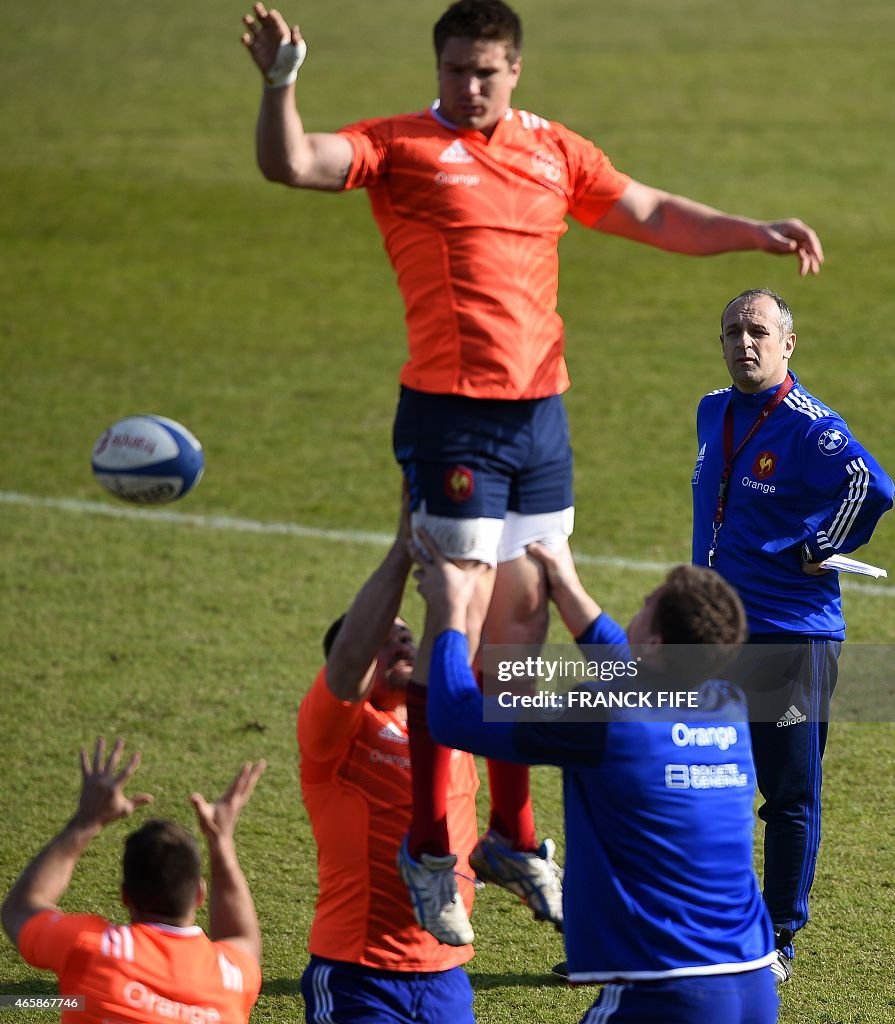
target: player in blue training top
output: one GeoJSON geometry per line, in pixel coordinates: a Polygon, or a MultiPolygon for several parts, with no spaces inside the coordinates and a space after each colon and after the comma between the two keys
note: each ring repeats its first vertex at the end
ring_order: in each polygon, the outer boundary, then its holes
{"type": "Polygon", "coordinates": [[[751,728],[758,787],[765,801],[758,813],[765,823],[764,894],[781,950],[773,971],[782,982],[792,974],[793,935],[809,921],[808,902],[820,843],[821,762],[827,738],[829,705],[837,677],[837,660],[845,632],[838,573],[821,568],[825,557],[852,551],[869,540],[880,517],[892,506],[893,483],[879,464],[853,436],[844,420],[803,388],[788,366],[796,341],[791,310],[778,294],[759,288],[734,297],[722,313],[720,345],[734,386],[707,394],[700,403],[697,415],[698,456],[693,475],[693,562],[713,566],[738,591],[747,612],[750,640],[735,673],[749,695],[751,728]]]}
{"type": "Polygon", "coordinates": [[[606,645],[623,661],[631,657],[631,647],[642,652],[638,685],[665,679],[664,689],[698,688],[699,709],[676,718],[655,711],[611,712],[607,720],[484,721],[484,699],[469,668],[465,622],[477,570],[447,561],[423,532],[421,563],[415,574],[437,631],[430,667],[428,705],[430,730],[439,743],[519,763],[556,765],[563,768],[566,835],[564,933],[570,981],[605,983],[598,999],[583,1020],[675,1024],[773,1024],[779,1006],[769,966],[776,957],[773,932],[752,865],[754,780],[744,701],[738,688],[708,679],[733,655],[745,635],[745,614],[735,592],[716,574],[695,566],[679,566],[647,598],[625,633],[584,591],[567,545],[556,554],[537,544],[527,550],[545,566],[551,597],[586,655],[593,644],[606,645]]]}

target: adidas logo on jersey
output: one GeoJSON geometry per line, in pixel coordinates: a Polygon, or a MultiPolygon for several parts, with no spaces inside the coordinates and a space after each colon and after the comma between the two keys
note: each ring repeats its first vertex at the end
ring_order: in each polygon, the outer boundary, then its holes
{"type": "Polygon", "coordinates": [[[800,711],[794,703],[780,718],[775,725],[779,728],[784,728],[807,721],[807,716],[800,711]]]}
{"type": "Polygon", "coordinates": [[[466,164],[473,163],[474,159],[468,152],[463,145],[461,141],[456,140],[442,151],[438,159],[440,163],[453,164],[466,164]]]}
{"type": "Polygon", "coordinates": [[[409,742],[406,733],[402,732],[399,726],[392,722],[389,722],[380,728],[377,734],[379,738],[406,745],[409,742]]]}

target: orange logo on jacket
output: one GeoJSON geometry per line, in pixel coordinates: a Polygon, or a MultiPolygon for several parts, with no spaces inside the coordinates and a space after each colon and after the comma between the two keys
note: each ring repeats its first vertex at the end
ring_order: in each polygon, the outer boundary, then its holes
{"type": "Polygon", "coordinates": [[[752,471],[752,475],[759,480],[765,479],[773,475],[777,465],[777,456],[773,453],[769,451],[762,451],[756,458],[753,464],[752,471]]]}
{"type": "Polygon", "coordinates": [[[447,496],[454,502],[461,503],[472,497],[475,487],[473,471],[465,466],[458,465],[451,468],[445,473],[444,482],[444,489],[447,496]]]}

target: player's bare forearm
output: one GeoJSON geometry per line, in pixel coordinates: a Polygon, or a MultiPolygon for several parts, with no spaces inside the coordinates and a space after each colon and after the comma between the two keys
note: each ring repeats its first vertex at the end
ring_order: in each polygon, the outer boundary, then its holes
{"type": "Polygon", "coordinates": [[[2,924],[13,943],[17,944],[19,932],[30,917],[45,910],[53,909],[68,888],[75,866],[92,839],[102,830],[97,822],[81,823],[76,816],[33,858],[11,889],[2,906],[2,924]]]}
{"type": "Polygon", "coordinates": [[[427,627],[435,637],[446,631],[454,631],[467,635],[467,609],[448,602],[444,600],[435,600],[429,603],[427,611],[427,627]]]}
{"type": "Polygon", "coordinates": [[[692,255],[711,255],[729,251],[758,249],[761,238],[760,223],[746,218],[729,215],[706,205],[631,181],[623,196],[595,226],[605,233],[615,234],[669,251],[692,255]]]}
{"type": "Polygon", "coordinates": [[[260,960],[261,937],[253,900],[237,856],[234,835],[238,819],[266,768],[266,762],[262,760],[255,763],[245,762],[236,774],[225,793],[212,804],[196,791],[190,796],[200,827],[206,839],[209,853],[211,890],[209,901],[209,921],[211,937],[216,940],[226,939],[239,945],[260,960]]]}
{"type": "Polygon", "coordinates": [[[385,558],[361,588],[351,605],[327,659],[326,674],[328,689],[340,700],[355,702],[365,697],[372,681],[374,661],[399,611],[411,563],[406,536],[401,532],[385,558]]]}
{"type": "Polygon", "coordinates": [[[245,876],[239,863],[232,837],[209,839],[210,876],[209,919],[209,934],[214,941],[227,940],[238,944],[260,961],[262,943],[261,934],[253,899],[245,876]]]}
{"type": "Polygon", "coordinates": [[[813,229],[796,218],[767,222],[724,212],[687,198],[669,193],[632,181],[621,198],[595,226],[598,230],[648,244],[667,251],[690,255],[715,255],[728,252],[756,250],[779,255],[794,255],[799,259],[799,274],[818,273],[824,258],[821,242],[813,229]]]}
{"type": "Polygon", "coordinates": [[[559,551],[552,551],[541,544],[536,543],[528,546],[527,550],[530,555],[544,565],[547,575],[549,593],[572,637],[580,637],[599,616],[602,610],[599,604],[587,593],[577,573],[569,546],[567,541],[559,551]]]}

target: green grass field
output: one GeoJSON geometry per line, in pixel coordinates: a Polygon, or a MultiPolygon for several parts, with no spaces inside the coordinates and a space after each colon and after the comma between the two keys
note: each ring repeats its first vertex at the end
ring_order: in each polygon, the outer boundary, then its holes
{"type": "MultiPolygon", "coordinates": [[[[78,793],[77,750],[99,732],[123,734],[145,754],[138,784],[156,795],[155,812],[190,822],[189,790],[218,791],[242,759],[266,757],[270,765],[238,835],[265,932],[264,986],[254,1021],[296,1022],[304,1018],[298,987],[315,893],[314,848],[296,782],[294,711],[320,662],[319,637],[378,559],[396,518],[399,482],[390,451],[391,420],[404,348],[400,302],[364,197],[289,192],[261,180],[252,151],[259,78],[238,43],[243,7],[199,0],[126,6],[85,1],[32,8],[7,4],[0,46],[0,467],[0,641],[5,740],[0,755],[0,891],[69,814],[78,793]],[[108,423],[143,410],[183,420],[205,444],[208,471],[198,490],[170,511],[196,519],[115,516],[127,507],[104,495],[89,475],[90,446],[108,423]]],[[[800,342],[793,365],[805,384],[845,414],[856,433],[889,469],[895,468],[895,439],[887,412],[895,385],[891,348],[892,163],[895,11],[889,0],[756,0],[738,7],[705,0],[638,0],[609,9],[582,0],[524,1],[525,69],[515,104],[563,121],[602,145],[620,168],[647,182],[757,217],[801,216],[821,233],[828,261],[819,279],[798,280],[795,262],[750,254],[699,260],[672,256],[572,227],[562,243],[561,309],[567,321],[578,516],[575,543],[587,585],[616,616],[626,621],[669,562],[687,560],[694,409],[700,394],[727,381],[717,342],[719,309],[745,286],[769,285],[793,305],[800,342]]],[[[881,1024],[894,1018],[895,726],[885,721],[834,723],[826,765],[825,833],[809,928],[801,936],[795,981],[783,994],[783,1024],[881,1024]]],[[[435,93],[429,31],[442,3],[331,4],[312,0],[285,13],[302,25],[312,48],[299,85],[307,128],[330,129],[362,117],[424,107],[435,93]]],[[[596,993],[553,983],[546,972],[563,956],[561,942],[504,893],[484,891],[473,917],[479,941],[471,972],[481,1024],[575,1022],[596,993]]],[[[121,825],[104,834],[83,859],[64,907],[116,914],[121,825]]],[[[893,643],[893,587],[866,582],[848,588],[846,608],[852,642],[893,643]]],[[[0,942],[0,993],[52,992],[52,980],[23,966],[6,940],[0,942]]],[[[562,839],[558,773],[534,772],[539,827],[562,839]]],[[[895,570],[895,517],[888,517],[865,555],[895,570]]],[[[405,605],[411,623],[422,620],[415,593],[405,605]]]]}

